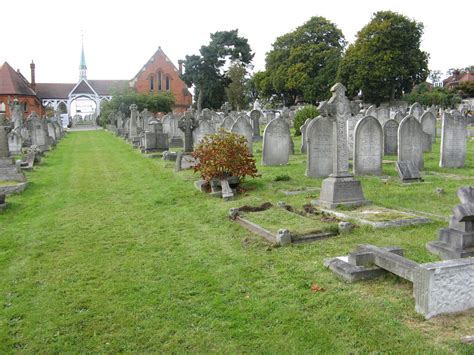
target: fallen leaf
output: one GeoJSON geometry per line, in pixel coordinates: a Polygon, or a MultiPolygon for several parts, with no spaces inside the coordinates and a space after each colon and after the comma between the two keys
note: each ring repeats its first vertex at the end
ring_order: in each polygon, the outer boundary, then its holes
{"type": "Polygon", "coordinates": [[[322,291],[321,292],[325,290],[317,284],[315,283],[314,282],[311,286],[311,291],[314,292],[318,292],[322,291]]]}

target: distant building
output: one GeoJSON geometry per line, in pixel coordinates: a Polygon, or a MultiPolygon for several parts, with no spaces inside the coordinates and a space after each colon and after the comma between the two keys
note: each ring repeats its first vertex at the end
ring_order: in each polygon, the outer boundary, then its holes
{"type": "Polygon", "coordinates": [[[463,82],[472,81],[474,80],[474,73],[471,67],[470,69],[469,69],[465,71],[454,70],[451,76],[450,75],[447,79],[443,80],[443,87],[450,88],[454,88],[458,85],[463,82]]]}
{"type": "Polygon", "coordinates": [[[23,107],[23,109],[26,117],[33,112],[35,112],[41,117],[44,113],[44,108],[35,91],[34,71],[35,67],[34,63],[31,63],[32,79],[30,84],[23,75],[18,71],[16,71],[6,62],[0,66],[0,113],[6,114],[6,117],[10,117],[10,111],[9,102],[16,98],[23,107]]]}
{"type": "Polygon", "coordinates": [[[175,101],[174,112],[185,112],[192,104],[192,96],[185,83],[181,80],[180,75],[182,72],[182,65],[179,61],[179,71],[159,46],[158,49],[148,61],[140,70],[130,82],[130,86],[134,88],[137,92],[145,94],[155,94],[168,91],[174,95],[175,101]]]}

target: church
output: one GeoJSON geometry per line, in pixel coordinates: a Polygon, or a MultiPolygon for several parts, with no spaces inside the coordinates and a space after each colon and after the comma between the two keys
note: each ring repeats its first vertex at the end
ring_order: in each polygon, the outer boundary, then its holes
{"type": "Polygon", "coordinates": [[[37,112],[41,117],[44,113],[46,107],[61,111],[71,116],[78,114],[82,116],[89,115],[100,115],[101,102],[105,100],[111,100],[114,90],[129,87],[139,93],[146,94],[156,94],[167,91],[174,95],[175,101],[173,112],[183,112],[192,105],[192,96],[185,83],[180,79],[183,64],[179,63],[179,71],[160,47],[131,80],[88,80],[87,75],[87,68],[85,58],[84,47],[82,45],[79,69],[79,78],[77,83],[35,83],[35,64],[31,62],[31,81],[29,82],[19,71],[15,71],[7,62],[0,67],[0,113],[5,113],[9,117],[8,99],[17,98],[25,107],[26,116],[33,111],[37,112]]]}

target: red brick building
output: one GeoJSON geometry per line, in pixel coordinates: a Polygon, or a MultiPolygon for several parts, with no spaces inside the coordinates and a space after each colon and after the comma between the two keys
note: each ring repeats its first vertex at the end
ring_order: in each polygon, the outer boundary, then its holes
{"type": "Polygon", "coordinates": [[[10,113],[9,100],[17,99],[24,108],[25,117],[35,111],[41,118],[44,114],[44,109],[40,100],[35,92],[34,71],[34,63],[31,64],[32,76],[32,81],[30,84],[23,75],[18,71],[16,71],[6,62],[0,66],[0,113],[5,113],[8,118],[10,117],[10,113]]]}
{"type": "Polygon", "coordinates": [[[137,92],[145,94],[155,94],[167,91],[171,92],[175,99],[174,112],[185,112],[192,104],[192,96],[186,85],[179,76],[182,69],[180,64],[179,71],[159,46],[158,49],[154,54],[130,82],[130,86],[134,88],[137,92]]]}
{"type": "Polygon", "coordinates": [[[443,87],[452,88],[450,89],[454,88],[463,82],[473,81],[474,79],[474,73],[471,69],[472,67],[465,71],[461,71],[457,70],[453,71],[452,75],[447,78],[448,79],[443,80],[443,87]]]}

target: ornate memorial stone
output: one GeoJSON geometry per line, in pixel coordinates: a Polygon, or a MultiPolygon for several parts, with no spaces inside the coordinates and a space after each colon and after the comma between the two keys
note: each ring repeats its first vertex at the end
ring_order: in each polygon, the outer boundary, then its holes
{"type": "Polygon", "coordinates": [[[193,152],[193,131],[199,126],[193,115],[189,110],[178,120],[178,127],[184,134],[184,151],[188,153],[193,152]]]}

